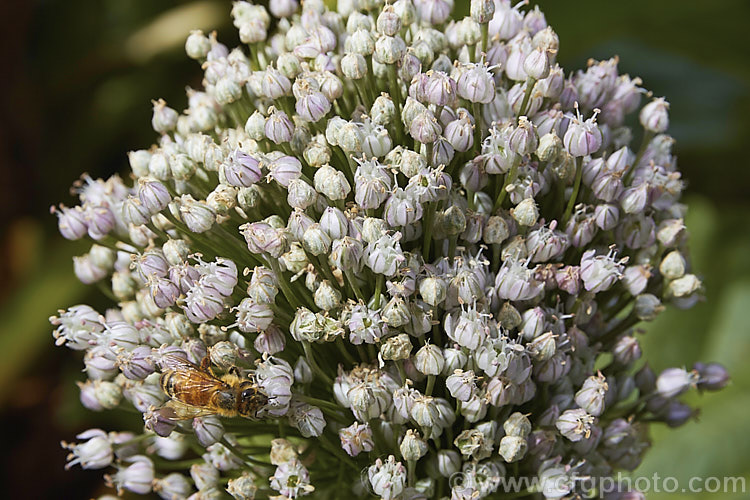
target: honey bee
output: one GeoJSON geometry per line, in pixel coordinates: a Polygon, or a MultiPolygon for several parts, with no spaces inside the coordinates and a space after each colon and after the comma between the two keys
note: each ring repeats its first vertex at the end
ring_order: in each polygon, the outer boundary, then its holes
{"type": "Polygon", "coordinates": [[[176,420],[183,420],[201,416],[216,415],[227,417],[239,416],[251,419],[258,419],[258,413],[268,402],[268,397],[261,392],[253,376],[246,378],[241,377],[238,369],[234,368],[218,378],[210,368],[208,356],[203,359],[200,366],[177,356],[169,356],[169,369],[163,372],[160,378],[160,384],[163,390],[171,399],[166,405],[174,411],[176,420]]]}

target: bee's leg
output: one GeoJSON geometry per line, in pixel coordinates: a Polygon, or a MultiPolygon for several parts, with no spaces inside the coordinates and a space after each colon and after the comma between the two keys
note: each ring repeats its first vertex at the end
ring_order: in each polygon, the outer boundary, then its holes
{"type": "Polygon", "coordinates": [[[200,364],[200,368],[202,371],[210,373],[212,376],[217,377],[212,368],[210,364],[210,360],[209,353],[207,353],[202,359],[200,364]]]}
{"type": "Polygon", "coordinates": [[[228,373],[232,375],[236,376],[239,378],[241,378],[241,373],[240,369],[236,366],[232,366],[228,369],[228,373]]]}

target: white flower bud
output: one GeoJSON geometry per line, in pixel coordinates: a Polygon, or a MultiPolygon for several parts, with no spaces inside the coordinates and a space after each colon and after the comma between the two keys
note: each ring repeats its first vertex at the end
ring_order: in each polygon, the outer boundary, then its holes
{"type": "Polygon", "coordinates": [[[441,349],[435,345],[427,343],[415,353],[414,365],[417,370],[426,375],[439,375],[443,370],[445,363],[441,349]]]}
{"type": "Polygon", "coordinates": [[[536,204],[533,198],[527,198],[522,201],[514,208],[510,210],[512,216],[521,226],[532,226],[536,223],[539,216],[539,212],[536,204]]]}
{"type": "Polygon", "coordinates": [[[428,452],[428,444],[420,437],[419,432],[412,429],[408,429],[400,444],[400,451],[403,458],[408,461],[417,461],[428,452]]]}
{"type": "Polygon", "coordinates": [[[659,269],[660,273],[668,280],[674,280],[680,278],[685,274],[686,268],[686,263],[684,258],[678,250],[674,250],[665,256],[660,264],[659,269]]]}

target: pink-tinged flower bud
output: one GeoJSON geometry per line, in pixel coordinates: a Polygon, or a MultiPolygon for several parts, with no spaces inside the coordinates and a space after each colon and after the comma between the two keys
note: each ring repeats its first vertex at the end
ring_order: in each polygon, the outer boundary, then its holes
{"type": "Polygon", "coordinates": [[[273,160],[269,165],[270,177],[284,187],[288,187],[289,183],[294,179],[298,179],[301,175],[302,167],[301,163],[296,157],[284,155],[273,160]]]}
{"type": "Polygon", "coordinates": [[[283,333],[278,328],[272,325],[264,331],[259,333],[254,342],[254,347],[258,353],[272,355],[284,350],[286,341],[283,333]]]}
{"type": "Polygon", "coordinates": [[[453,3],[447,0],[417,0],[413,2],[416,10],[417,18],[426,23],[435,26],[442,24],[449,18],[453,3]]]}
{"type": "Polygon", "coordinates": [[[641,125],[648,131],[657,134],[665,132],[669,125],[669,103],[663,98],[656,98],[642,108],[639,117],[641,125]]]}
{"type": "Polygon", "coordinates": [[[294,130],[294,125],[285,112],[273,109],[270,115],[266,120],[265,125],[265,134],[267,138],[276,144],[286,143],[291,141],[294,130]]]}
{"type": "Polygon", "coordinates": [[[169,271],[170,267],[166,260],[162,251],[157,249],[147,251],[140,255],[132,257],[133,261],[130,267],[135,269],[139,278],[144,282],[148,282],[151,277],[165,277],[169,271]]]}
{"type": "Polygon", "coordinates": [[[297,99],[295,107],[298,116],[304,121],[314,123],[318,122],[322,118],[331,110],[331,103],[322,92],[310,90],[297,99]]]}
{"type": "Polygon", "coordinates": [[[163,407],[158,409],[154,408],[150,408],[143,414],[144,424],[145,428],[153,432],[159,436],[166,437],[170,435],[176,426],[176,420],[177,416],[171,407],[163,407]]]}
{"type": "Polygon", "coordinates": [[[597,226],[601,229],[605,231],[613,229],[619,221],[619,210],[617,206],[612,204],[600,204],[596,206],[594,214],[594,219],[597,226]]]}
{"type": "Polygon", "coordinates": [[[108,269],[97,266],[89,254],[84,254],[86,255],[73,257],[74,268],[74,272],[79,281],[80,281],[84,284],[92,284],[105,278],[108,274],[108,269]]]}
{"type": "Polygon", "coordinates": [[[580,273],[580,268],[577,266],[566,266],[554,272],[555,274],[555,278],[558,288],[572,295],[577,295],[579,292],[581,284],[580,273]]]}
{"type": "Polygon", "coordinates": [[[439,71],[430,71],[420,76],[417,85],[417,94],[420,101],[437,106],[444,106],[455,107],[458,98],[457,93],[457,83],[449,76],[443,72],[439,71]]]}
{"type": "Polygon", "coordinates": [[[99,429],[90,429],[76,436],[79,439],[85,439],[86,441],[78,444],[61,442],[62,447],[72,451],[67,457],[68,462],[64,468],[68,469],[79,463],[83,469],[100,469],[111,465],[114,458],[113,449],[109,439],[107,433],[99,429]]]}
{"type": "Polygon", "coordinates": [[[523,67],[525,72],[528,76],[537,80],[546,79],[550,73],[550,63],[549,54],[546,48],[541,47],[529,52],[526,56],[523,62],[523,67]]]}
{"type": "Polygon", "coordinates": [[[322,411],[318,408],[302,402],[293,403],[287,416],[291,426],[299,430],[301,435],[306,438],[314,437],[318,437],[322,434],[326,424],[322,411]]]}
{"type": "Polygon", "coordinates": [[[472,148],[474,141],[473,133],[474,129],[474,125],[470,115],[463,110],[459,110],[458,114],[459,118],[448,123],[445,128],[444,132],[444,136],[457,152],[466,152],[472,148]]]}
{"type": "Polygon", "coordinates": [[[399,78],[408,85],[416,75],[420,73],[422,64],[419,58],[414,54],[412,49],[407,49],[407,51],[402,58],[400,67],[398,70],[399,78]]]}
{"type": "Polygon", "coordinates": [[[214,416],[207,416],[203,417],[197,417],[193,419],[192,426],[199,443],[204,447],[207,447],[219,441],[225,433],[224,428],[219,418],[214,416]]]}
{"type": "Polygon", "coordinates": [[[149,375],[154,372],[154,364],[150,347],[141,345],[135,348],[131,351],[126,351],[120,352],[117,357],[117,365],[127,379],[134,380],[143,380],[149,375]]]}
{"type": "MultiPolygon", "coordinates": [[[[193,287],[200,278],[200,272],[195,267],[191,266],[187,263],[183,263],[179,265],[170,267],[169,272],[169,279],[179,288],[181,292],[187,294],[193,287]]],[[[147,282],[152,278],[148,278],[147,282]]]]}
{"type": "Polygon", "coordinates": [[[182,195],[179,200],[179,214],[183,221],[190,231],[197,233],[201,233],[207,231],[212,227],[216,220],[215,214],[207,204],[197,201],[190,195],[182,195]]]}
{"type": "Polygon", "coordinates": [[[609,289],[622,275],[623,266],[620,262],[616,261],[613,255],[601,255],[597,256],[595,250],[588,250],[582,255],[580,275],[586,290],[596,293],[609,289]]]}
{"type": "Polygon", "coordinates": [[[339,435],[341,443],[341,448],[350,456],[354,457],[363,452],[371,452],[374,448],[374,442],[372,436],[372,431],[368,423],[360,424],[355,422],[348,427],[343,428],[339,430],[339,435]]]}
{"type": "MultiPolygon", "coordinates": [[[[172,198],[165,186],[161,182],[148,178],[140,178],[138,181],[138,198],[145,209],[152,214],[157,213],[167,207],[172,198]]],[[[146,222],[140,223],[145,224],[146,222]]]]}
{"type": "Polygon", "coordinates": [[[257,303],[249,298],[244,298],[236,308],[237,326],[241,332],[252,333],[263,331],[267,329],[273,321],[274,315],[272,310],[267,304],[257,303]]]}
{"type": "Polygon", "coordinates": [[[442,129],[440,125],[432,113],[428,111],[424,111],[420,113],[411,121],[409,131],[410,135],[419,142],[425,144],[433,143],[440,136],[442,129]]]}
{"type": "Polygon", "coordinates": [[[592,117],[584,121],[579,117],[572,119],[563,138],[563,143],[568,152],[575,157],[580,157],[589,155],[595,153],[601,148],[603,139],[601,131],[596,122],[596,113],[592,117]]]}
{"type": "Polygon", "coordinates": [[[61,205],[58,209],[53,207],[49,210],[58,216],[58,228],[63,237],[70,240],[76,240],[81,238],[88,233],[88,222],[84,210],[79,206],[69,208],[61,205]]]}
{"type": "Polygon", "coordinates": [[[557,420],[555,425],[562,435],[572,442],[577,442],[584,438],[589,436],[591,431],[591,427],[595,420],[595,418],[587,413],[584,409],[578,409],[566,410],[557,420]]]}
{"type": "Polygon", "coordinates": [[[614,359],[621,365],[625,366],[629,366],[640,358],[642,353],[641,350],[640,345],[637,340],[632,336],[628,335],[620,338],[613,348],[614,359]]]}
{"type": "Polygon", "coordinates": [[[123,489],[139,494],[143,495],[151,492],[152,486],[154,479],[154,465],[151,459],[143,455],[134,455],[128,459],[129,465],[126,467],[119,467],[118,472],[113,476],[106,476],[108,485],[117,488],[118,495],[122,495],[123,489]]]}
{"type": "Polygon", "coordinates": [[[263,96],[273,100],[278,99],[289,94],[292,87],[290,80],[278,70],[270,66],[262,73],[261,80],[261,87],[263,96]]]}
{"type": "Polygon", "coordinates": [[[398,188],[388,199],[385,204],[383,216],[387,223],[392,227],[399,227],[414,223],[422,217],[423,211],[422,204],[415,200],[409,191],[406,191],[401,188],[398,188]]]}
{"type": "Polygon", "coordinates": [[[481,103],[486,104],[492,101],[495,96],[495,82],[492,74],[484,64],[474,64],[469,66],[467,70],[460,75],[457,81],[457,89],[459,96],[473,103],[481,103]]]}
{"type": "Polygon", "coordinates": [[[105,237],[109,232],[113,230],[116,224],[116,219],[114,215],[108,207],[103,205],[95,206],[88,203],[83,204],[84,218],[86,223],[88,234],[93,240],[99,240],[105,237]]]}
{"type": "Polygon", "coordinates": [[[495,3],[496,10],[493,17],[489,23],[489,30],[490,36],[497,34],[501,40],[508,40],[514,37],[523,27],[523,16],[519,10],[518,6],[514,8],[509,4],[502,3],[502,4],[495,3]]]}
{"type": "Polygon", "coordinates": [[[673,398],[685,392],[690,388],[696,386],[700,379],[699,373],[695,371],[688,372],[684,369],[676,368],[668,368],[661,372],[656,381],[656,390],[660,396],[667,398],[673,398]]]}
{"type": "Polygon", "coordinates": [[[262,172],[259,160],[252,156],[236,148],[226,159],[221,167],[227,184],[238,187],[248,187],[259,181],[262,177],[262,172]]]}
{"type": "Polygon", "coordinates": [[[608,390],[608,386],[603,375],[600,373],[596,376],[588,377],[584,382],[581,388],[575,395],[575,402],[584,410],[594,416],[600,416],[604,410],[605,403],[604,398],[608,390]]]}
{"type": "Polygon", "coordinates": [[[386,5],[378,16],[376,24],[377,30],[382,34],[388,36],[394,36],[401,30],[402,22],[401,18],[390,5],[386,5]]]}
{"type": "Polygon", "coordinates": [[[534,277],[534,273],[523,264],[516,261],[505,262],[496,276],[495,284],[497,288],[497,293],[499,298],[515,301],[520,300],[529,300],[539,295],[543,290],[544,284],[537,281],[534,277]]]}
{"type": "Polygon", "coordinates": [[[591,189],[596,197],[603,201],[612,202],[620,198],[623,188],[622,175],[608,170],[604,170],[598,175],[591,184],[591,189]]]}
{"type": "Polygon", "coordinates": [[[341,239],[338,239],[333,242],[330,259],[339,269],[357,271],[361,268],[362,257],[364,252],[363,242],[347,236],[341,239]]]}
{"type": "Polygon", "coordinates": [[[284,252],[286,245],[284,234],[284,230],[274,228],[269,224],[265,222],[258,222],[243,225],[239,228],[244,237],[251,252],[257,254],[263,254],[267,253],[276,258],[280,257],[284,252]]]}
{"type": "Polygon", "coordinates": [[[473,371],[464,371],[460,369],[456,369],[453,373],[446,378],[445,385],[451,395],[459,401],[466,402],[473,398],[477,393],[476,377],[473,371]]]}
{"type": "Polygon", "coordinates": [[[150,288],[150,293],[157,307],[164,309],[173,306],[180,295],[180,290],[171,280],[164,278],[152,277],[149,284],[150,288]]]}
{"type": "Polygon", "coordinates": [[[198,283],[193,287],[187,293],[183,307],[186,316],[192,323],[204,323],[213,319],[223,312],[225,299],[215,288],[202,285],[198,283]]]}
{"type": "Polygon", "coordinates": [[[717,363],[695,363],[692,369],[700,375],[697,384],[698,388],[702,390],[715,391],[722,389],[729,383],[730,377],[728,371],[721,365],[717,363]]]}
{"type": "Polygon", "coordinates": [[[524,156],[534,152],[539,144],[539,140],[536,134],[536,127],[525,116],[521,116],[518,120],[518,125],[510,134],[508,138],[508,147],[515,153],[524,156]]]}
{"type": "Polygon", "coordinates": [[[625,189],[620,197],[620,204],[626,214],[633,214],[643,212],[649,201],[649,183],[644,182],[636,186],[625,189]]]}

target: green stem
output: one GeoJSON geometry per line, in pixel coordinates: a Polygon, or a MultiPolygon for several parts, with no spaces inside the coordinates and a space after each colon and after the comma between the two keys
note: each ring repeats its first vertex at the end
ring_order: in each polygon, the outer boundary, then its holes
{"type": "Polygon", "coordinates": [[[579,191],[582,179],[582,167],[583,157],[576,157],[576,172],[573,190],[564,214],[563,217],[563,228],[567,222],[572,214],[579,191]]]}
{"type": "Polygon", "coordinates": [[[493,207],[493,213],[496,213],[501,207],[504,201],[505,197],[507,193],[507,188],[510,183],[514,181],[517,174],[518,167],[520,163],[521,158],[519,155],[515,155],[510,169],[506,175],[504,181],[497,198],[495,203],[493,207]]]}
{"type": "Polygon", "coordinates": [[[353,290],[357,299],[363,302],[366,302],[361,290],[356,281],[356,279],[350,269],[347,269],[343,271],[345,275],[349,284],[353,290]]]}
{"type": "Polygon", "coordinates": [[[333,379],[324,372],[320,367],[315,360],[311,346],[309,342],[303,341],[302,343],[306,358],[309,364],[315,373],[319,375],[328,385],[333,385],[333,379]]]}
{"type": "Polygon", "coordinates": [[[425,393],[427,396],[431,396],[434,388],[436,377],[433,375],[428,375],[427,382],[426,390],[425,393]]]}
{"type": "Polygon", "coordinates": [[[381,295],[384,283],[385,275],[377,273],[376,278],[376,285],[375,289],[373,305],[375,310],[379,310],[381,305],[381,295]]]}
{"type": "Polygon", "coordinates": [[[648,145],[651,141],[655,134],[651,131],[645,130],[640,147],[632,164],[627,172],[624,177],[623,182],[626,186],[630,182],[637,166],[646,150],[648,145]]]}
{"type": "Polygon", "coordinates": [[[525,116],[528,110],[527,109],[533,89],[536,83],[536,79],[529,77],[526,82],[526,87],[523,100],[520,107],[518,116],[516,122],[517,124],[519,116],[525,116]]]}
{"type": "Polygon", "coordinates": [[[337,337],[335,342],[339,350],[346,360],[353,365],[357,363],[352,356],[348,351],[341,337],[337,337]]]}

